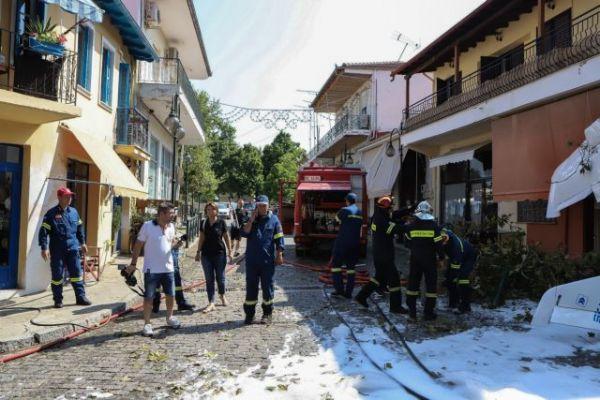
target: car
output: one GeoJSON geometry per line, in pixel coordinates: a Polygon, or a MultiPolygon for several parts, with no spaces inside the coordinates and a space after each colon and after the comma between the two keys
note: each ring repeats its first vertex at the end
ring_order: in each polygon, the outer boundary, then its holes
{"type": "Polygon", "coordinates": [[[225,202],[219,202],[218,204],[217,202],[218,210],[218,216],[219,218],[223,218],[228,220],[232,218],[231,217],[232,211],[230,206],[229,203],[225,202]]]}
{"type": "Polygon", "coordinates": [[[255,208],[255,204],[249,202],[244,204],[243,209],[248,212],[252,212],[255,208]]]}

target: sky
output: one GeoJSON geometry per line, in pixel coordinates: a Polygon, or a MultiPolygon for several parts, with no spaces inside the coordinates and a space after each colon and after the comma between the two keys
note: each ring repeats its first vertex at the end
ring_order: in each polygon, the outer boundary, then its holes
{"type": "MultiPolygon", "coordinates": [[[[484,1],[482,0],[242,0],[194,0],[197,10],[203,37],[213,75],[207,80],[194,82],[195,86],[223,103],[252,108],[306,108],[315,95],[301,91],[318,91],[337,65],[347,62],[396,61],[404,45],[393,38],[399,33],[424,47],[484,1]]],[[[261,125],[244,118],[234,123],[239,144],[250,143],[262,147],[270,142],[277,133],[277,129],[268,129],[261,125]]],[[[288,130],[304,148],[309,149],[309,124],[300,124],[296,130],[288,130]]],[[[328,120],[320,118],[321,132],[326,132],[329,127],[328,120]]],[[[403,61],[413,56],[419,50],[406,50],[403,61]]]]}

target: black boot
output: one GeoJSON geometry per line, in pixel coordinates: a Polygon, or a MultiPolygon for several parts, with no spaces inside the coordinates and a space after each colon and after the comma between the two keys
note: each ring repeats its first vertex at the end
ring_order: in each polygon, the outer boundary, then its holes
{"type": "Polygon", "coordinates": [[[76,299],[76,304],[79,305],[83,305],[88,306],[92,304],[92,303],[85,295],[81,297],[76,299]]]}
{"type": "Polygon", "coordinates": [[[408,310],[402,306],[402,295],[400,290],[390,291],[390,312],[400,314],[407,314],[408,310]]]}
{"type": "Polygon", "coordinates": [[[362,286],[361,290],[359,292],[355,297],[355,300],[361,305],[366,308],[368,308],[367,298],[376,290],[377,286],[373,281],[369,281],[366,285],[362,286]]]}
{"type": "Polygon", "coordinates": [[[271,325],[272,321],[272,314],[263,314],[261,319],[260,323],[264,325],[271,325]]]}
{"type": "Polygon", "coordinates": [[[425,301],[424,314],[424,319],[427,320],[435,320],[437,316],[435,312],[436,298],[434,297],[426,297],[425,301]]]}
{"type": "Polygon", "coordinates": [[[193,310],[195,306],[192,304],[188,303],[184,296],[184,292],[181,290],[176,290],[175,294],[175,298],[178,308],[179,311],[186,311],[193,310]]]}
{"type": "Polygon", "coordinates": [[[471,289],[469,285],[460,285],[458,289],[460,297],[460,303],[458,307],[460,313],[467,313],[471,312],[470,300],[471,294],[471,289]]]}
{"type": "Polygon", "coordinates": [[[355,283],[355,270],[348,270],[347,273],[347,278],[345,288],[344,297],[351,300],[355,283]]]}
{"type": "Polygon", "coordinates": [[[160,292],[156,292],[153,298],[153,303],[152,312],[154,313],[158,313],[160,308],[161,300],[161,294],[160,292]]]}
{"type": "Polygon", "coordinates": [[[263,313],[261,320],[261,324],[271,324],[272,320],[273,307],[272,303],[268,304],[262,303],[261,306],[263,313]]]}
{"type": "Polygon", "coordinates": [[[409,310],[409,319],[414,322],[417,321],[416,306],[417,296],[415,295],[408,295],[406,299],[406,304],[409,310]]]}
{"type": "Polygon", "coordinates": [[[451,309],[457,308],[459,305],[459,292],[457,287],[455,283],[452,283],[448,285],[448,308],[451,309]]]}
{"type": "Polygon", "coordinates": [[[244,309],[245,317],[244,324],[249,325],[253,323],[255,314],[255,307],[254,305],[250,305],[244,304],[243,309],[244,309]]]}

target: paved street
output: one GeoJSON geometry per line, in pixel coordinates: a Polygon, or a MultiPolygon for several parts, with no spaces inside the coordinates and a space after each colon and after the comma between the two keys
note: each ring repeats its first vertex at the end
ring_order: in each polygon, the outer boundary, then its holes
{"type": "MultiPolygon", "coordinates": [[[[295,354],[304,355],[315,351],[317,339],[313,322],[322,328],[332,328],[329,315],[325,312],[322,292],[316,273],[288,266],[280,267],[276,274],[276,311],[273,325],[268,327],[260,325],[243,326],[241,305],[244,299],[244,264],[227,275],[229,307],[221,307],[209,315],[198,312],[179,314],[184,326],[177,332],[162,327],[164,313],[155,318],[155,325],[160,327],[155,337],[151,339],[140,336],[141,312],[129,314],[98,330],[85,334],[58,347],[0,366],[0,399],[50,399],[59,397],[94,398],[110,393],[116,398],[153,398],[165,394],[176,395],[182,389],[175,382],[182,379],[190,366],[199,365],[206,359],[213,359],[233,374],[258,364],[262,367],[255,371],[256,376],[264,373],[269,363],[269,357],[282,351],[286,335],[295,334],[291,349],[295,354]]],[[[185,279],[198,279],[202,274],[189,257],[185,262],[186,266],[185,279]]],[[[197,306],[206,304],[205,291],[199,291],[188,296],[197,306]]],[[[260,317],[260,307],[256,311],[260,317]]]]}

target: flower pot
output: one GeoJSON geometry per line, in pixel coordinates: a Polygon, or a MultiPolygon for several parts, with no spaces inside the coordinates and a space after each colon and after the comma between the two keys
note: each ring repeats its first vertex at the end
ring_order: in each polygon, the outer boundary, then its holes
{"type": "Polygon", "coordinates": [[[45,42],[40,41],[35,38],[30,36],[28,39],[28,45],[27,49],[34,52],[41,54],[48,55],[52,55],[58,57],[62,57],[64,53],[64,47],[62,44],[45,42]]]}

